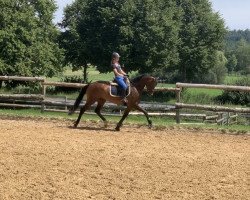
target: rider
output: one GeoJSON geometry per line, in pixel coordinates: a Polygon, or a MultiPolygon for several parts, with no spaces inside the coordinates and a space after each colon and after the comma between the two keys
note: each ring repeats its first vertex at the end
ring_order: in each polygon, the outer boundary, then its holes
{"type": "Polygon", "coordinates": [[[127,104],[126,93],[126,91],[128,87],[125,81],[125,76],[127,76],[127,75],[122,69],[120,63],[119,65],[119,61],[120,55],[116,52],[114,52],[112,53],[111,66],[115,75],[115,79],[120,87],[122,88],[122,102],[125,106],[127,104]]]}

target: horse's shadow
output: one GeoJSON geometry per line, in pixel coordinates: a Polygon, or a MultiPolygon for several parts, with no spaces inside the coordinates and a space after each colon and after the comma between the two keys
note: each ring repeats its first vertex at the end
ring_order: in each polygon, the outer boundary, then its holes
{"type": "Polygon", "coordinates": [[[117,132],[115,129],[102,127],[90,127],[84,126],[78,127],[68,126],[68,128],[78,130],[82,130],[97,131],[104,131],[113,132],[117,132]]]}

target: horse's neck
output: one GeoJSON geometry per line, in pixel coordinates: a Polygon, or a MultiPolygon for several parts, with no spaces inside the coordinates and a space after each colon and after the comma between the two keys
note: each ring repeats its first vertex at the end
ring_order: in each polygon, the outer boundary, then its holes
{"type": "Polygon", "coordinates": [[[145,81],[141,81],[135,84],[134,85],[139,93],[141,94],[146,85],[144,82],[145,81]]]}

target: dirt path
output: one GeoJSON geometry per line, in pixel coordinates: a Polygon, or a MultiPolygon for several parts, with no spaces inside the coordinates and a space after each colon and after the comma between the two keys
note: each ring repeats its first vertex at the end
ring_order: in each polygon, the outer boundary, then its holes
{"type": "Polygon", "coordinates": [[[202,131],[193,132],[185,130],[150,130],[144,127],[123,127],[121,132],[117,133],[112,130],[113,126],[105,130],[101,128],[102,124],[89,123],[85,124],[81,123],[78,129],[72,129],[68,127],[70,122],[62,122],[36,120],[22,120],[0,119],[0,199],[16,199],[20,200],[39,199],[125,199],[133,200],[146,199],[196,199],[245,200],[250,199],[250,137],[246,135],[228,135],[202,131]]]}

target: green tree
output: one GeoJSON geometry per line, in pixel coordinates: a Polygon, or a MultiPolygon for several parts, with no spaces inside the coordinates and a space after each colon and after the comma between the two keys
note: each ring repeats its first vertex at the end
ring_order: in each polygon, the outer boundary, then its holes
{"type": "Polygon", "coordinates": [[[57,9],[53,0],[41,0],[37,1],[31,0],[0,0],[0,50],[1,48],[0,57],[0,75],[38,76],[42,75],[51,77],[62,70],[63,51],[58,46],[57,39],[59,31],[52,22],[54,12],[57,9]]]}
{"type": "Polygon", "coordinates": [[[227,56],[229,58],[227,59],[228,61],[226,65],[227,68],[230,73],[234,72],[236,68],[237,64],[237,59],[235,55],[235,54],[232,53],[227,56]]]}
{"type": "Polygon", "coordinates": [[[132,70],[138,70],[142,73],[161,69],[178,63],[178,57],[177,46],[179,42],[178,38],[179,22],[177,19],[179,15],[179,9],[176,5],[175,1],[170,1],[158,0],[154,1],[150,0],[112,0],[108,1],[102,0],[76,0],[73,4],[67,7],[65,11],[65,17],[62,23],[62,27],[66,30],[62,33],[61,42],[66,51],[66,61],[72,64],[74,68],[82,68],[86,69],[88,63],[95,65],[100,72],[106,72],[110,71],[111,52],[116,51],[122,55],[121,60],[125,65],[127,71],[132,70]]]}
{"type": "Polygon", "coordinates": [[[227,75],[227,70],[226,65],[228,61],[223,52],[221,51],[217,51],[216,53],[215,64],[213,68],[211,69],[210,70],[208,75],[209,77],[209,74],[214,74],[214,80],[207,80],[210,82],[217,83],[215,84],[223,83],[224,80],[226,75],[227,75]]]}
{"type": "Polygon", "coordinates": [[[211,4],[208,0],[177,0],[177,5],[181,8],[182,12],[181,20],[182,24],[179,34],[181,41],[179,48],[180,61],[176,68],[178,71],[179,76],[180,74],[179,80],[187,82],[202,82],[207,81],[207,74],[215,68],[217,50],[222,50],[224,38],[226,31],[224,27],[224,23],[219,14],[212,11],[211,4]]]}
{"type": "Polygon", "coordinates": [[[241,39],[237,44],[235,52],[236,57],[238,62],[237,61],[236,71],[241,72],[246,74],[249,73],[250,61],[250,44],[245,41],[247,40],[241,39]]]}
{"type": "Polygon", "coordinates": [[[73,71],[76,71],[80,69],[83,69],[84,82],[87,82],[87,71],[88,65],[86,65],[90,62],[88,48],[87,50],[86,44],[86,40],[84,39],[82,40],[79,33],[78,29],[79,23],[84,15],[84,14],[81,13],[85,11],[86,3],[86,1],[75,1],[74,3],[69,6],[66,7],[64,13],[64,19],[60,26],[64,29],[61,33],[59,37],[59,41],[60,47],[64,49],[65,59],[65,64],[71,65],[73,71]]]}
{"type": "Polygon", "coordinates": [[[249,44],[250,42],[250,30],[248,29],[244,30],[238,30],[228,31],[228,33],[226,35],[225,39],[227,48],[232,49],[234,49],[237,43],[238,42],[242,39],[246,40],[249,44]]]}
{"type": "Polygon", "coordinates": [[[74,68],[82,68],[86,69],[88,63],[95,65],[100,72],[105,72],[110,71],[110,56],[113,51],[117,51],[122,55],[121,60],[125,65],[127,70],[137,70],[141,73],[149,72],[153,72],[164,77],[171,76],[182,81],[195,82],[210,81],[206,79],[208,73],[216,71],[216,62],[217,52],[222,49],[225,32],[224,23],[218,13],[214,13],[208,0],[172,0],[168,1],[160,0],[155,1],[151,0],[112,0],[108,1],[102,0],[77,0],[65,10],[65,17],[61,26],[65,29],[61,36],[62,45],[66,50],[66,61],[72,64],[74,68]]]}

